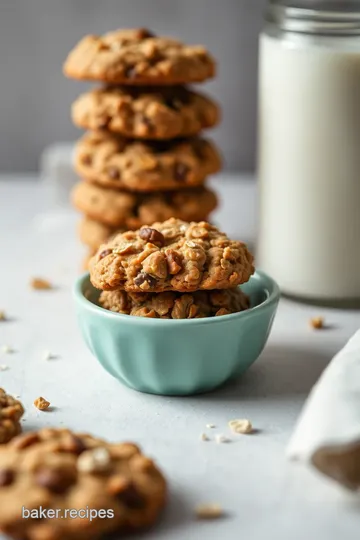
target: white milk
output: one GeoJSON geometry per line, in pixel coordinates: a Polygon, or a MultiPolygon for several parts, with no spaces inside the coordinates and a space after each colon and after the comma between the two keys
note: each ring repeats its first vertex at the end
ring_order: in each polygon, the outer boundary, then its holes
{"type": "Polygon", "coordinates": [[[279,283],[283,292],[300,297],[319,300],[360,299],[360,37],[348,38],[336,37],[317,40],[310,36],[297,36],[289,40],[282,40],[263,34],[260,39],[259,126],[260,227],[259,234],[258,265],[274,277],[279,283]]]}

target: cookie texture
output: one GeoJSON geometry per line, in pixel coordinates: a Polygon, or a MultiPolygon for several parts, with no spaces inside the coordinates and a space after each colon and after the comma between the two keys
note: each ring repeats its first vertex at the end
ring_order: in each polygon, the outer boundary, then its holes
{"type": "Polygon", "coordinates": [[[120,84],[135,85],[139,84],[170,85],[204,81],[215,76],[215,61],[204,47],[195,45],[186,45],[174,39],[156,36],[147,29],[128,29],[110,32],[102,36],[90,35],[84,37],[69,54],[63,67],[65,75],[76,79],[97,80],[120,84]]]}
{"type": "Polygon", "coordinates": [[[209,317],[225,315],[242,311],[249,308],[249,298],[237,287],[231,289],[227,289],[207,291],[199,291],[191,293],[181,293],[170,291],[159,293],[129,293],[123,290],[107,291],[103,291],[99,298],[99,304],[104,308],[118,313],[151,318],[172,319],[188,319],[209,317]]]}
{"type": "Polygon", "coordinates": [[[176,190],[200,185],[204,183],[206,176],[217,172],[221,166],[221,158],[214,145],[205,139],[195,138],[180,141],[168,142],[151,142],[134,141],[102,132],[89,132],[77,144],[75,154],[75,170],[85,179],[103,186],[121,190],[142,191],[176,190]]]}
{"type": "Polygon", "coordinates": [[[24,413],[24,409],[21,402],[6,393],[4,389],[0,388],[0,444],[6,443],[21,432],[20,419],[24,413]]]}
{"type": "Polygon", "coordinates": [[[169,290],[184,292],[190,291],[232,288],[247,281],[254,271],[253,257],[244,243],[230,240],[226,235],[207,222],[189,223],[172,218],[164,222],[143,227],[136,231],[131,231],[118,235],[110,242],[103,244],[90,262],[90,278],[95,287],[102,290],[112,290],[121,289],[131,292],[161,292],[169,290]]]}
{"type": "Polygon", "coordinates": [[[69,429],[46,429],[18,436],[0,450],[0,530],[13,538],[31,540],[81,540],[97,538],[106,533],[136,530],[154,524],[165,502],[166,486],[164,478],[153,462],[142,454],[137,446],[131,443],[111,444],[86,434],[74,434],[69,429]],[[48,511],[52,509],[59,512],[51,519],[47,517],[22,519],[22,507],[36,511],[40,506],[48,511]],[[103,512],[101,517],[91,519],[84,512],[87,508],[103,512]],[[82,517],[71,518],[65,514],[66,509],[82,510],[82,517]]]}
{"type": "Polygon", "coordinates": [[[118,133],[129,138],[156,139],[168,139],[198,134],[201,130],[214,126],[219,122],[220,116],[219,108],[215,102],[203,94],[197,93],[181,86],[169,87],[108,87],[95,89],[79,96],[72,106],[72,119],[77,126],[87,129],[95,130],[104,129],[118,133]]]}
{"type": "Polygon", "coordinates": [[[80,222],[78,228],[79,238],[85,245],[89,246],[90,250],[96,250],[101,244],[106,242],[111,236],[117,233],[125,232],[124,229],[120,229],[112,228],[101,223],[85,217],[80,222]]]}
{"type": "Polygon", "coordinates": [[[133,229],[158,220],[163,221],[173,216],[186,220],[200,220],[206,218],[211,211],[215,209],[217,202],[216,194],[205,187],[190,190],[174,191],[149,194],[138,194],[107,189],[85,182],[81,182],[72,189],[72,201],[74,206],[88,217],[113,228],[120,227],[133,229]]]}

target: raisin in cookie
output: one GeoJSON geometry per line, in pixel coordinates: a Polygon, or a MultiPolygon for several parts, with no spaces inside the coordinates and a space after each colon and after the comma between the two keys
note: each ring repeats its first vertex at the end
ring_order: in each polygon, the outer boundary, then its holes
{"type": "Polygon", "coordinates": [[[90,219],[85,217],[80,222],[78,228],[79,237],[82,243],[86,245],[91,249],[97,250],[101,244],[106,242],[109,238],[117,233],[124,232],[124,229],[112,228],[101,223],[90,219]]]}
{"type": "Polygon", "coordinates": [[[211,211],[215,209],[217,203],[216,194],[207,188],[200,188],[177,191],[148,194],[138,194],[107,189],[85,182],[81,182],[73,188],[72,201],[75,207],[90,218],[113,228],[119,227],[133,229],[158,220],[165,220],[173,216],[186,220],[200,220],[206,218],[211,211]]]}
{"type": "Polygon", "coordinates": [[[247,281],[254,271],[253,257],[244,243],[231,240],[215,227],[206,222],[188,223],[173,218],[163,223],[158,223],[118,235],[110,242],[103,244],[90,262],[90,278],[96,288],[104,290],[122,289],[131,292],[160,292],[171,290],[183,292],[200,290],[232,288],[247,281]]]}
{"type": "Polygon", "coordinates": [[[80,127],[93,130],[104,129],[117,133],[130,138],[155,139],[168,139],[198,134],[201,130],[214,126],[219,122],[220,113],[219,108],[211,99],[206,96],[183,87],[156,87],[152,88],[134,87],[104,87],[82,94],[74,103],[72,107],[72,116],[74,123],[80,127]]]}
{"type": "Polygon", "coordinates": [[[154,524],[165,502],[166,486],[164,478],[152,460],[144,456],[136,445],[129,443],[111,444],[86,434],[74,434],[70,430],[45,428],[39,431],[20,435],[0,450],[0,529],[9,536],[29,540],[86,540],[99,537],[106,533],[136,530],[154,524]],[[36,520],[36,512],[40,508],[54,511],[36,520]],[[91,519],[85,509],[101,511],[98,517],[91,519]],[[78,517],[66,515],[66,508],[80,511],[78,517]],[[26,519],[22,518],[22,507],[34,512],[26,519]]]}
{"type": "Polygon", "coordinates": [[[6,443],[21,432],[20,420],[24,412],[24,408],[20,402],[6,393],[4,389],[0,388],[0,444],[6,443]]]}
{"type": "Polygon", "coordinates": [[[64,65],[64,74],[75,79],[98,80],[118,84],[139,85],[171,85],[195,82],[200,82],[215,76],[215,61],[204,47],[196,45],[186,45],[172,38],[156,36],[146,29],[127,29],[110,32],[102,36],[90,35],[84,37],[69,54],[64,65]]]}
{"type": "Polygon", "coordinates": [[[152,318],[173,319],[187,319],[220,316],[238,312],[245,310],[249,308],[249,298],[237,287],[231,289],[227,289],[207,291],[196,291],[192,293],[181,293],[170,291],[159,293],[129,293],[123,290],[107,291],[102,292],[99,299],[99,303],[102,307],[111,311],[123,314],[152,318]]]}
{"type": "Polygon", "coordinates": [[[216,172],[220,169],[221,161],[219,154],[214,145],[207,140],[198,138],[169,142],[151,142],[134,141],[102,132],[89,132],[77,144],[75,154],[75,170],[86,180],[111,188],[136,191],[143,191],[176,190],[203,184],[207,176],[216,172]]]}

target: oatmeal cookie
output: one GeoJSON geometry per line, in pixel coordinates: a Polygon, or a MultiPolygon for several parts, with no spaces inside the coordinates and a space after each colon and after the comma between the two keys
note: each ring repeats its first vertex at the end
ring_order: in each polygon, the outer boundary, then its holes
{"type": "Polygon", "coordinates": [[[134,141],[104,132],[88,132],[77,144],[75,154],[75,170],[85,179],[94,183],[115,189],[145,192],[165,190],[176,190],[202,185],[207,176],[217,172],[221,165],[221,158],[215,146],[208,140],[197,138],[192,138],[184,140],[153,142],[134,141]]]}
{"type": "Polygon", "coordinates": [[[72,194],[72,202],[76,208],[90,218],[113,228],[121,227],[133,229],[158,220],[165,220],[173,216],[181,219],[192,220],[200,220],[206,218],[211,211],[215,209],[218,201],[213,191],[203,187],[178,191],[144,194],[116,191],[112,189],[107,189],[85,182],[81,182],[74,187],[72,194]]]}
{"type": "Polygon", "coordinates": [[[6,443],[21,432],[21,427],[20,420],[24,412],[24,408],[20,402],[6,393],[4,389],[0,388],[0,444],[6,443]]]}
{"type": "Polygon", "coordinates": [[[129,293],[123,290],[107,291],[102,292],[99,299],[99,303],[102,307],[111,311],[123,314],[152,318],[173,319],[186,319],[210,317],[225,315],[242,311],[249,308],[249,298],[237,287],[231,289],[227,289],[206,291],[196,291],[192,293],[182,293],[170,291],[159,293],[129,293]]]}
{"type": "Polygon", "coordinates": [[[64,64],[64,72],[69,78],[104,81],[117,84],[140,85],[148,84],[153,85],[170,85],[200,82],[215,76],[216,69],[214,60],[207,50],[202,46],[194,45],[186,45],[172,38],[156,36],[147,29],[127,29],[110,32],[102,36],[90,35],[84,37],[69,54],[64,64]]]}
{"type": "Polygon", "coordinates": [[[131,292],[161,292],[169,290],[184,292],[200,290],[232,288],[247,281],[254,271],[253,257],[244,243],[231,240],[215,227],[206,222],[188,223],[172,218],[162,223],[158,223],[118,235],[110,242],[103,244],[90,262],[90,278],[96,288],[104,290],[122,289],[131,292]]]}
{"type": "Polygon", "coordinates": [[[109,443],[86,434],[74,434],[70,430],[45,428],[39,431],[20,435],[0,449],[0,528],[5,534],[17,539],[36,540],[87,540],[99,537],[107,533],[137,530],[154,524],[165,503],[166,491],[165,479],[152,460],[144,456],[136,445],[129,443],[109,443]],[[65,515],[65,509],[85,510],[86,508],[103,512],[91,520],[87,514],[72,519],[65,515]],[[36,519],[34,513],[41,507],[48,510],[53,509],[53,518],[36,519]],[[34,512],[28,519],[22,519],[22,507],[34,512]]]}
{"type": "Polygon", "coordinates": [[[218,105],[208,97],[183,87],[113,87],[109,86],[92,90],[79,96],[72,106],[72,119],[77,126],[87,129],[94,130],[105,129],[109,131],[118,133],[129,138],[154,139],[170,139],[178,137],[192,136],[199,133],[202,129],[213,127],[220,121],[220,111],[218,105]]]}

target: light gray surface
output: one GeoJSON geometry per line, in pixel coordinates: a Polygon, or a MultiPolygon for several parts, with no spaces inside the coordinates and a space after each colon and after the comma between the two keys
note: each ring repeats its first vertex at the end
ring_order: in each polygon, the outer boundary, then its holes
{"type": "Polygon", "coordinates": [[[148,0],[10,0],[0,0],[0,64],[2,69],[0,103],[0,171],[36,170],[39,155],[45,146],[56,140],[71,140],[81,135],[70,122],[70,105],[78,94],[92,85],[64,79],[62,73],[62,64],[68,52],[83,35],[89,33],[100,33],[120,27],[149,27],[159,34],[175,35],[191,43],[204,43],[219,61],[219,78],[204,87],[223,104],[224,119],[222,125],[212,133],[224,152],[227,168],[249,170],[254,167],[255,144],[256,81],[257,61],[257,36],[262,23],[263,0],[148,0]]]}
{"type": "MultiPolygon", "coordinates": [[[[304,540],[304,538],[324,540],[352,539],[358,537],[359,515],[359,500],[341,492],[336,486],[301,466],[285,462],[284,450],[306,395],[331,357],[360,325],[360,312],[311,308],[282,300],[269,343],[259,360],[242,379],[213,393],[189,398],[168,398],[140,394],[125,388],[103,370],[87,350],[80,336],[74,315],[70,290],[79,265],[81,249],[74,235],[76,216],[68,210],[51,210],[45,200],[42,185],[32,180],[1,179],[0,184],[0,250],[3,255],[0,286],[1,309],[5,309],[11,320],[0,325],[0,345],[9,344],[17,350],[12,356],[0,353],[0,364],[9,364],[10,370],[0,373],[0,385],[21,396],[27,410],[24,423],[24,430],[53,425],[89,431],[112,440],[135,440],[160,463],[169,480],[170,492],[169,505],[159,526],[146,536],[149,540],[248,539],[304,540]],[[231,443],[200,442],[199,435],[203,432],[229,434],[226,421],[238,417],[248,417],[259,431],[255,435],[234,437],[231,443]],[[229,514],[220,522],[200,523],[193,519],[192,510],[195,504],[209,501],[218,502],[229,514]],[[38,275],[50,279],[59,288],[48,292],[33,292],[28,285],[30,278],[38,275]],[[322,314],[333,329],[323,332],[312,332],[308,325],[309,317],[322,314]],[[54,412],[40,413],[31,404],[39,394],[50,400],[54,407],[54,412]],[[42,353],[47,349],[59,357],[49,361],[43,360],[42,353]],[[205,430],[206,423],[216,423],[217,429],[205,430]]],[[[252,225],[241,208],[253,208],[255,194],[248,182],[222,182],[221,176],[217,185],[224,201],[223,209],[215,218],[224,227],[251,232],[252,225]]]]}

